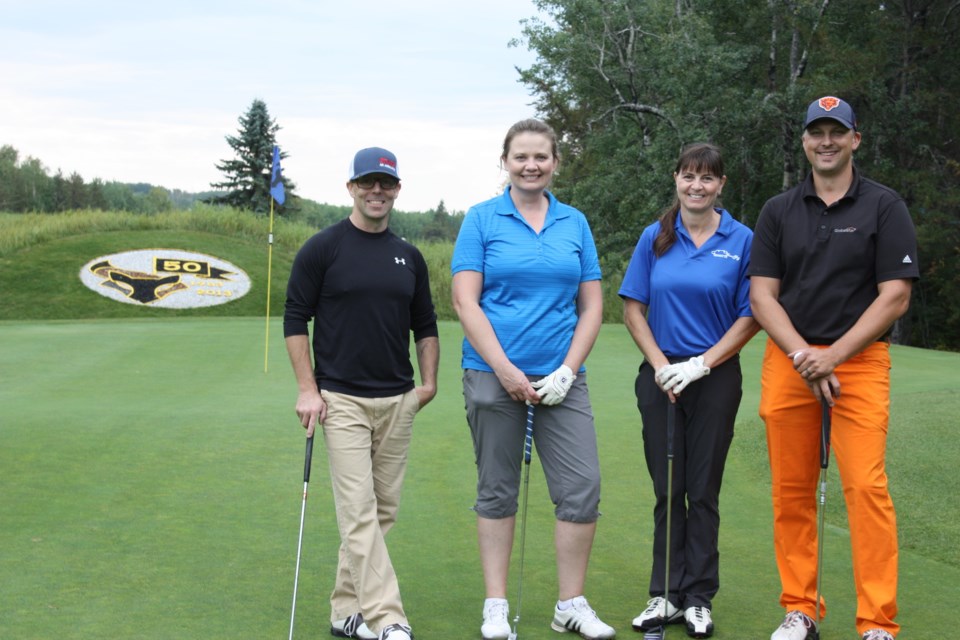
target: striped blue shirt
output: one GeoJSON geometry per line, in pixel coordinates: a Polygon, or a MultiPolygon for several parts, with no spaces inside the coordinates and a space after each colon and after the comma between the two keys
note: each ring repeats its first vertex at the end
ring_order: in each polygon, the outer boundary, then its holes
{"type": "MultiPolygon", "coordinates": [[[[466,214],[454,248],[451,269],[453,274],[463,271],[475,271],[484,275],[480,306],[491,323],[501,345],[510,361],[527,375],[545,376],[560,366],[570,346],[578,318],[576,304],[580,283],[600,279],[601,273],[596,247],[586,218],[579,210],[560,202],[548,191],[549,205],[544,225],[539,234],[525,221],[512,202],[508,188],[504,194],[472,207],[466,214]]],[[[464,338],[462,364],[463,369],[493,370],[464,338]]]]}

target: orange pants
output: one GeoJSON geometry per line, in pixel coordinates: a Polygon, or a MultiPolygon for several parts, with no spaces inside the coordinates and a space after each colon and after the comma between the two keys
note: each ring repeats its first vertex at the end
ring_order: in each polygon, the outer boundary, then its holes
{"type": "MultiPolygon", "coordinates": [[[[841,384],[841,393],[832,411],[831,448],[837,463],[848,514],[857,602],[856,624],[859,634],[877,627],[896,635],[900,626],[893,621],[897,611],[898,554],[896,520],[885,471],[885,454],[889,412],[889,346],[879,341],[838,367],[835,372],[841,384]]],[[[780,605],[816,618],[817,528],[817,500],[820,469],[820,405],[783,351],[768,339],[762,367],[760,417],[765,421],[772,480],[775,553],[782,585],[780,605]]],[[[821,616],[826,614],[826,605],[821,599],[821,616]]]]}

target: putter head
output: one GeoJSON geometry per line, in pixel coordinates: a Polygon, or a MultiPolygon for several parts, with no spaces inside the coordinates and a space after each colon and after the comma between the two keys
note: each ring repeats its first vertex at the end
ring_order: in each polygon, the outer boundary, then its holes
{"type": "Polygon", "coordinates": [[[516,632],[511,632],[508,637],[508,640],[517,640],[517,636],[516,632]]]}
{"type": "Polygon", "coordinates": [[[644,633],[643,640],[661,640],[664,638],[665,626],[659,626],[649,630],[644,633]]]}

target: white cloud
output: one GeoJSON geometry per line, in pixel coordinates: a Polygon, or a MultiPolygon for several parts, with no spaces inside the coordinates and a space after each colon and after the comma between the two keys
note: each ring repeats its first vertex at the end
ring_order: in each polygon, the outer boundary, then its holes
{"type": "Polygon", "coordinates": [[[349,162],[356,151],[369,146],[386,147],[397,155],[403,188],[396,205],[401,210],[425,210],[433,208],[443,199],[448,210],[466,210],[471,205],[496,195],[503,182],[498,160],[506,126],[465,126],[453,123],[395,119],[352,121],[345,127],[343,121],[310,119],[291,123],[291,143],[284,148],[291,156],[284,161],[284,173],[296,180],[299,192],[308,197],[337,204],[350,204],[345,187],[349,162]],[[318,198],[316,194],[334,194],[334,198],[318,198]]]}
{"type": "Polygon", "coordinates": [[[39,0],[19,6],[0,26],[0,75],[5,81],[0,99],[0,141],[42,161],[49,168],[107,181],[144,182],[198,192],[222,178],[214,164],[233,155],[223,137],[237,133],[237,119],[256,97],[264,100],[281,128],[277,140],[289,155],[283,168],[303,196],[323,202],[346,205],[345,169],[356,149],[374,145],[388,147],[398,155],[404,184],[397,208],[425,211],[443,199],[449,209],[461,210],[496,193],[502,180],[498,167],[499,148],[507,128],[516,120],[534,115],[526,89],[519,84],[515,66],[530,66],[533,55],[506,44],[521,33],[520,19],[536,14],[532,1],[504,0],[458,4],[433,0],[355,4],[280,0],[273,3],[175,0],[161,5],[94,0],[76,5],[39,0]]]}

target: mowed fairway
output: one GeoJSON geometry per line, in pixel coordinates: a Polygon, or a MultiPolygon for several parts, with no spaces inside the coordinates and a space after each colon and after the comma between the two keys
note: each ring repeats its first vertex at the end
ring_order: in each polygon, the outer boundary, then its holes
{"type": "MultiPolygon", "coordinates": [[[[301,501],[304,437],[293,412],[295,387],[284,350],[280,320],[271,323],[269,372],[265,374],[263,318],[155,318],[140,320],[0,322],[0,639],[252,639],[287,638],[301,501]]],[[[960,402],[960,355],[894,347],[894,386],[888,470],[901,524],[901,637],[913,640],[950,638],[960,625],[960,523],[957,420],[960,402]]],[[[460,387],[460,326],[448,321],[441,326],[442,362],[439,396],[418,418],[399,523],[388,538],[417,640],[477,639],[483,595],[472,512],[475,472],[460,387]]],[[[640,356],[622,325],[605,325],[588,365],[604,471],[602,513],[586,593],[602,617],[617,628],[619,638],[640,638],[629,625],[646,601],[650,550],[652,492],[643,461],[632,383],[640,356]]],[[[713,605],[718,638],[766,639],[782,617],[771,540],[769,490],[762,425],[757,416],[761,339],[755,339],[744,352],[745,394],[723,489],[721,540],[721,590],[713,605]]],[[[328,603],[338,542],[323,446],[318,437],[308,499],[296,638],[328,638],[328,603]]],[[[524,640],[562,637],[548,629],[556,591],[552,544],[552,509],[536,459],[531,479],[523,610],[518,635],[524,640]]],[[[834,460],[829,483],[824,588],[830,609],[822,638],[853,640],[855,599],[842,497],[834,460]]],[[[516,574],[510,576],[511,603],[515,608],[516,574]]],[[[679,625],[667,637],[687,637],[679,625]]]]}

